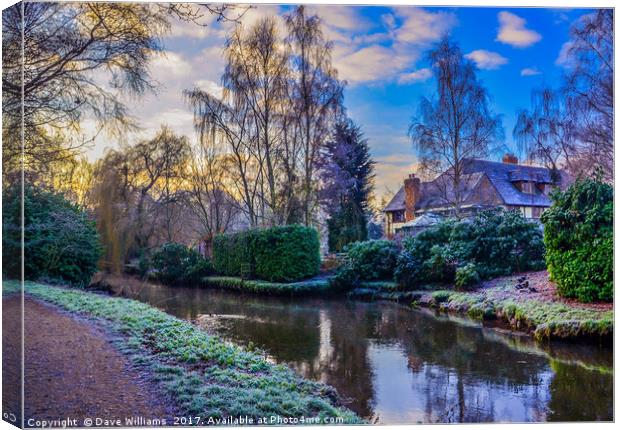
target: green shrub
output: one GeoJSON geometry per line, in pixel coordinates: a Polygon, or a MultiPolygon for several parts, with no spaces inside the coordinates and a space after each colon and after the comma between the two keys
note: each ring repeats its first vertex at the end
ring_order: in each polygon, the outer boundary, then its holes
{"type": "Polygon", "coordinates": [[[319,272],[320,264],[319,241],[316,229],[299,225],[291,225],[260,229],[256,229],[243,232],[216,236],[213,245],[213,261],[215,269],[218,273],[229,276],[242,276],[248,278],[257,278],[273,282],[292,282],[314,276],[319,272]]]}
{"type": "Polygon", "coordinates": [[[572,297],[588,303],[596,300],[613,301],[613,187],[598,180],[586,179],[577,181],[565,191],[552,194],[553,205],[543,213],[542,220],[544,224],[544,242],[547,250],[546,255],[547,268],[553,281],[557,283],[559,294],[565,297],[572,297]]]}
{"type": "MultiPolygon", "coordinates": [[[[78,285],[87,284],[97,269],[97,264],[102,252],[101,246],[95,223],[81,207],[67,200],[60,194],[29,185],[24,185],[24,260],[25,278],[31,280],[46,278],[78,285]]],[[[21,278],[21,191],[21,187],[13,186],[3,191],[3,273],[8,277],[21,278]]]]}
{"type": "Polygon", "coordinates": [[[521,271],[538,270],[544,267],[544,248],[541,231],[537,224],[528,221],[519,212],[500,209],[493,209],[480,212],[471,218],[459,221],[451,220],[445,221],[403,241],[403,251],[399,257],[394,277],[402,285],[415,287],[427,283],[451,283],[456,282],[459,269],[459,283],[468,282],[476,282],[480,280],[521,271]],[[473,266],[478,279],[474,274],[473,266]]]}
{"type": "Polygon", "coordinates": [[[478,273],[477,268],[475,264],[470,262],[463,266],[456,269],[455,276],[455,286],[460,289],[463,289],[470,286],[478,284],[480,281],[480,277],[478,273]]]}
{"type": "Polygon", "coordinates": [[[359,279],[368,281],[377,280],[385,280],[392,279],[398,256],[399,249],[394,242],[386,240],[367,240],[369,241],[356,242],[349,245],[345,248],[351,267],[358,275],[359,279]]]}
{"type": "Polygon", "coordinates": [[[332,279],[332,286],[334,290],[341,291],[346,291],[357,286],[361,281],[374,281],[389,280],[393,279],[395,269],[398,257],[398,248],[394,242],[386,240],[370,240],[366,241],[353,243],[346,246],[347,260],[337,271],[335,275],[332,279]]]}
{"type": "Polygon", "coordinates": [[[203,277],[212,273],[213,269],[210,261],[194,250],[190,249],[183,245],[178,243],[166,243],[152,251],[147,261],[148,271],[153,273],[155,278],[165,283],[175,284],[182,283],[196,283],[203,277]]]}

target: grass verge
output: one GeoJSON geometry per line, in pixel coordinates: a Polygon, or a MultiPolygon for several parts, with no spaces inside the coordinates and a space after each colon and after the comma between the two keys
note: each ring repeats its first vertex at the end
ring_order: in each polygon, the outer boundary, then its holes
{"type": "Polygon", "coordinates": [[[330,292],[330,284],[328,279],[314,279],[291,283],[278,283],[259,280],[245,280],[238,277],[214,276],[209,276],[202,279],[202,285],[210,287],[272,295],[289,295],[293,296],[322,294],[330,292]]]}
{"type": "MultiPolygon", "coordinates": [[[[337,395],[334,389],[324,384],[303,379],[286,366],[270,363],[257,354],[226,343],[217,337],[211,336],[187,322],[176,318],[143,303],[129,299],[109,297],[82,291],[50,286],[26,281],[25,292],[34,297],[53,304],[67,311],[92,318],[123,337],[119,348],[138,366],[143,366],[151,372],[160,383],[164,391],[171,396],[183,413],[218,419],[242,416],[252,417],[255,423],[268,416],[267,424],[271,424],[272,417],[298,418],[303,417],[349,424],[363,421],[352,412],[337,405],[337,395]]],[[[18,281],[5,281],[2,289],[14,289],[18,281]]]]}
{"type": "Polygon", "coordinates": [[[458,292],[446,290],[434,291],[425,298],[418,300],[416,304],[435,308],[442,311],[466,315],[474,319],[480,320],[499,319],[507,323],[512,329],[529,332],[538,340],[554,339],[569,340],[596,340],[607,341],[613,338],[614,311],[599,311],[582,307],[570,306],[562,303],[501,297],[503,296],[492,289],[488,291],[466,292],[458,292]]]}

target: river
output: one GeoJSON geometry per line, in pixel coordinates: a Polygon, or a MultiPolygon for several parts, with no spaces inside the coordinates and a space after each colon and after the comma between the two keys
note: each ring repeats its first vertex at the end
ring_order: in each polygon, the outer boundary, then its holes
{"type": "Polygon", "coordinates": [[[613,353],[611,348],[557,343],[538,345],[527,336],[511,334],[463,319],[436,316],[428,312],[389,302],[368,302],[337,299],[264,297],[210,289],[175,287],[127,282],[123,288],[115,287],[115,293],[148,303],[178,317],[190,320],[206,330],[236,344],[259,348],[273,361],[287,364],[305,377],[334,386],[345,400],[347,406],[372,423],[391,424],[449,422],[517,422],[613,420],[613,353]]]}

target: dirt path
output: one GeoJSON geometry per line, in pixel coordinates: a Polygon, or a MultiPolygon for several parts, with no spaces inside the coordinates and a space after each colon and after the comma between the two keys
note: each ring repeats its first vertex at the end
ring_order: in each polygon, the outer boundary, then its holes
{"type": "MultiPolygon", "coordinates": [[[[105,333],[88,322],[69,315],[47,304],[25,297],[25,406],[26,427],[29,419],[44,420],[68,418],[78,420],[78,425],[82,426],[84,418],[120,419],[125,427],[125,418],[140,417],[147,419],[169,419],[173,414],[155,390],[155,386],[132,368],[129,360],[114,348],[105,333]]],[[[19,357],[20,342],[18,337],[10,335],[20,331],[20,322],[14,315],[19,315],[20,297],[17,295],[3,299],[3,357],[12,358],[19,357]]],[[[18,389],[6,389],[3,406],[12,407],[19,403],[18,389]]],[[[14,380],[20,369],[7,369],[5,374],[14,380]]]]}

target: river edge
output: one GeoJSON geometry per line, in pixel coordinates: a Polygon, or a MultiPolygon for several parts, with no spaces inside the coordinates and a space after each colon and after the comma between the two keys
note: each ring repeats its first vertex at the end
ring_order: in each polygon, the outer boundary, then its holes
{"type": "MultiPolygon", "coordinates": [[[[329,287],[329,280],[326,276],[295,283],[275,283],[231,277],[207,276],[194,288],[209,288],[234,291],[244,294],[286,296],[298,298],[317,296],[330,297],[343,297],[368,301],[379,300],[394,301],[444,314],[457,315],[512,331],[532,336],[538,342],[556,340],[584,344],[595,344],[611,346],[613,339],[614,311],[611,303],[586,304],[558,297],[553,283],[549,281],[547,271],[515,274],[482,282],[479,288],[469,291],[455,291],[454,286],[443,286],[425,290],[402,290],[397,283],[389,281],[369,281],[360,283],[358,287],[346,293],[334,291],[329,287]]],[[[94,285],[104,290],[110,290],[109,282],[120,282],[111,275],[96,278],[94,285]]]]}
{"type": "Polygon", "coordinates": [[[612,304],[586,304],[559,298],[555,292],[555,286],[549,282],[545,271],[541,271],[502,277],[482,283],[480,287],[471,291],[456,291],[452,289],[401,291],[383,287],[380,283],[373,288],[366,287],[355,289],[348,293],[349,298],[368,300],[382,300],[395,301],[408,304],[414,308],[425,308],[440,314],[456,315],[466,317],[478,322],[497,325],[517,333],[527,334],[539,342],[556,340],[569,342],[610,346],[613,341],[614,312],[612,304]]]}
{"type": "MultiPolygon", "coordinates": [[[[201,418],[202,422],[184,423],[188,425],[234,424],[235,420],[244,420],[244,424],[272,425],[295,424],[364,424],[362,419],[344,407],[334,388],[321,383],[304,379],[287,366],[271,363],[258,353],[244,349],[205,332],[192,324],[136,300],[114,297],[62,287],[25,281],[24,287],[27,295],[53,305],[68,313],[83,317],[105,330],[119,341],[114,343],[118,350],[128,356],[133,365],[141,367],[152,375],[164,394],[173,400],[182,415],[201,418]]],[[[20,290],[20,281],[3,281],[3,298],[20,290]]]]}

